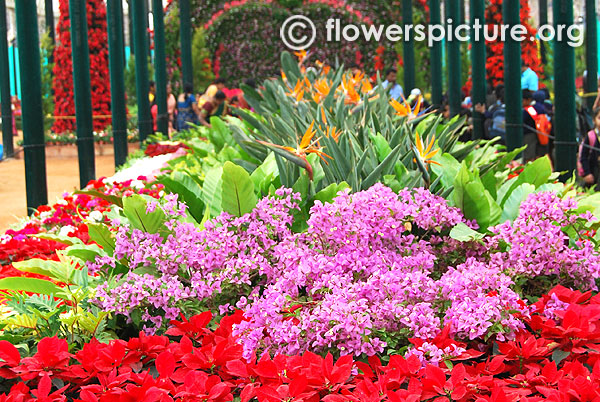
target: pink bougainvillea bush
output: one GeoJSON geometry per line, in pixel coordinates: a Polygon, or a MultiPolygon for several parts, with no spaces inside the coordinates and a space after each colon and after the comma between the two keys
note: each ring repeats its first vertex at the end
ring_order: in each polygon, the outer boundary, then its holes
{"type": "Polygon", "coordinates": [[[112,222],[116,234],[114,254],[100,257],[88,265],[89,271],[101,274],[118,264],[126,263],[130,270],[116,281],[108,281],[97,289],[96,302],[103,309],[141,322],[146,332],[164,331],[172,318],[205,308],[223,314],[234,307],[241,309],[247,318],[233,329],[248,359],[255,353],[294,354],[306,351],[364,356],[395,352],[407,347],[409,338],[432,339],[447,327],[451,337],[464,342],[514,339],[517,331],[522,330],[532,311],[524,296],[537,297],[547,290],[535,289],[538,283],[575,285],[594,290],[600,267],[600,257],[585,237],[571,244],[566,233],[591,216],[575,213],[576,203],[544,192],[531,195],[523,204],[517,220],[492,228],[490,235],[469,239],[460,238],[454,231],[474,226],[443,199],[423,189],[403,190],[398,194],[379,183],[368,190],[352,194],[343,191],[330,203],[316,202],[310,211],[307,231],[298,234],[291,229],[300,196],[285,188],[259,201],[253,211],[240,217],[233,217],[224,213],[200,229],[186,218],[186,206],[174,196],[167,196],[165,201],[148,202],[146,212],[160,211],[165,217],[164,230],[148,233],[119,222],[112,222]]]}

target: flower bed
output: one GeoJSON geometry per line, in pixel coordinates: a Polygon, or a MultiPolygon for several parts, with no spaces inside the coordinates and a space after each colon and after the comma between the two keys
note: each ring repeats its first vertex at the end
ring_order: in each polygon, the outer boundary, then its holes
{"type": "Polygon", "coordinates": [[[546,157],[519,167],[507,165],[520,150],[509,152],[491,142],[459,143],[462,123],[420,113],[420,100],[413,106],[372,96],[363,87],[363,78],[320,66],[316,76],[306,76],[285,53],[283,79],[268,82],[261,93],[248,93],[247,100],[257,112],[239,111],[244,120],[211,118],[211,128],[199,127],[175,137],[183,143],[153,143],[113,177],[95,182],[51,206],[40,208],[26,224],[2,237],[1,263],[10,271],[0,281],[0,374],[1,400],[163,401],[214,400],[272,401],[527,400],[592,400],[597,397],[598,296],[594,296],[600,274],[599,234],[600,197],[581,194],[573,182],[558,183],[546,157]],[[364,129],[376,126],[377,135],[364,129]]]}
{"type": "Polygon", "coordinates": [[[429,400],[492,401],[593,400],[600,397],[599,364],[600,348],[597,331],[600,321],[600,298],[559,287],[540,299],[527,323],[531,330],[517,333],[515,340],[495,343],[493,350],[475,351],[448,338],[447,330],[427,343],[414,339],[414,350],[405,357],[394,354],[386,365],[376,356],[365,361],[354,360],[348,355],[335,360],[330,353],[324,357],[308,352],[301,355],[243,359],[243,348],[235,341],[234,328],[245,320],[240,312],[222,319],[214,331],[209,329],[210,313],[203,313],[186,320],[174,320],[166,336],[147,336],[140,332],[139,337],[102,344],[94,340],[75,353],[70,353],[66,341],[55,338],[43,338],[32,357],[21,358],[18,350],[7,341],[0,341],[0,375],[5,378],[4,386],[11,389],[7,396],[0,396],[0,401],[28,401],[32,400],[65,401],[72,397],[85,402],[122,400],[151,401],[249,401],[272,402],[284,400],[311,401],[421,401],[429,400]],[[436,356],[437,364],[426,363],[436,356]],[[57,389],[51,393],[53,384],[58,384],[57,389]]]}

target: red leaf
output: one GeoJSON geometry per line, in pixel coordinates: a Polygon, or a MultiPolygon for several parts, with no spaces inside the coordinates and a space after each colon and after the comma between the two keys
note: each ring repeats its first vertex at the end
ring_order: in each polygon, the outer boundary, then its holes
{"type": "Polygon", "coordinates": [[[247,384],[244,388],[240,394],[241,402],[247,402],[256,395],[256,391],[255,386],[254,384],[247,384]]]}
{"type": "Polygon", "coordinates": [[[19,364],[21,358],[19,353],[17,349],[8,341],[2,340],[0,343],[0,359],[4,360],[9,366],[13,367],[19,364]]]}
{"type": "Polygon", "coordinates": [[[304,375],[300,375],[292,380],[289,386],[289,392],[290,396],[295,397],[299,395],[305,391],[308,385],[308,381],[307,379],[304,375]]]}
{"type": "Polygon", "coordinates": [[[240,360],[235,360],[231,361],[228,361],[226,364],[227,372],[232,375],[235,376],[244,378],[248,377],[248,373],[247,366],[245,363],[240,360]]]}
{"type": "Polygon", "coordinates": [[[161,378],[169,378],[173,373],[175,369],[176,364],[174,356],[169,352],[166,351],[159,354],[155,362],[156,368],[161,378]]]}

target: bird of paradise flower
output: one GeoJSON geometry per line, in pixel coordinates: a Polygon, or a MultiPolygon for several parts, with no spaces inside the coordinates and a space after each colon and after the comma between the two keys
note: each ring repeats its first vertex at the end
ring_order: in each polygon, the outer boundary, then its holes
{"type": "Polygon", "coordinates": [[[411,120],[418,116],[421,111],[422,101],[423,101],[422,96],[419,96],[415,105],[413,109],[404,97],[402,97],[402,103],[392,98],[389,103],[393,107],[396,112],[396,115],[403,117],[408,117],[409,120],[411,120]]]}
{"type": "Polygon", "coordinates": [[[328,161],[324,158],[334,159],[322,151],[322,148],[319,143],[319,138],[314,139],[316,132],[314,128],[314,119],[303,135],[296,147],[284,146],[259,140],[257,142],[268,147],[276,153],[296,164],[306,170],[310,180],[313,180],[313,169],[307,159],[307,155],[313,153],[319,156],[327,165],[328,161]]]}

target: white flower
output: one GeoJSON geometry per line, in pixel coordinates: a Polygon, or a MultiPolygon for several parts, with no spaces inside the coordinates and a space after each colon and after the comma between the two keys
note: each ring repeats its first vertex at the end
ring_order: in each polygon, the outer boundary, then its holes
{"type": "Polygon", "coordinates": [[[96,211],[92,211],[89,215],[89,218],[97,222],[101,222],[103,221],[103,217],[102,212],[94,210],[96,211]]]}
{"type": "Polygon", "coordinates": [[[76,228],[70,225],[68,225],[62,227],[59,232],[59,236],[65,237],[72,233],[76,231],[76,228]]]}
{"type": "Polygon", "coordinates": [[[144,183],[140,180],[136,180],[138,179],[131,181],[131,187],[136,189],[139,190],[143,188],[144,188],[144,183]]]}
{"type": "Polygon", "coordinates": [[[52,211],[44,211],[39,214],[39,218],[42,222],[43,221],[48,218],[52,217],[53,213],[52,211]]]}

